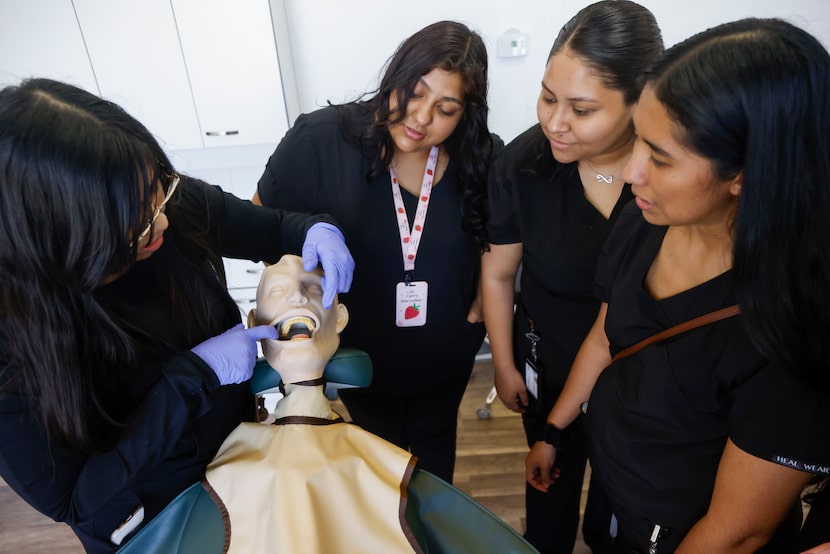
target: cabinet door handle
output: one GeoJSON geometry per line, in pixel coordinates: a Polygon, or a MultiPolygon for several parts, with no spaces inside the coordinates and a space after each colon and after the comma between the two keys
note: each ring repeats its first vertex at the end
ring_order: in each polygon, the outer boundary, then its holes
{"type": "Polygon", "coordinates": [[[210,131],[206,132],[207,137],[208,136],[223,136],[238,135],[240,131],[236,130],[230,130],[226,131],[210,131]]]}

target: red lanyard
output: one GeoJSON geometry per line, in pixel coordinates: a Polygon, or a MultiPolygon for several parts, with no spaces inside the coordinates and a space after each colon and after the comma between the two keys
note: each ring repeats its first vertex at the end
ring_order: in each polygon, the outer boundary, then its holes
{"type": "Polygon", "coordinates": [[[409,225],[398,181],[393,166],[389,168],[391,179],[393,196],[401,241],[401,245],[405,272],[409,275],[415,269],[415,260],[425,222],[439,150],[439,146],[433,146],[430,151],[425,170],[418,203],[411,232],[409,225]]]}

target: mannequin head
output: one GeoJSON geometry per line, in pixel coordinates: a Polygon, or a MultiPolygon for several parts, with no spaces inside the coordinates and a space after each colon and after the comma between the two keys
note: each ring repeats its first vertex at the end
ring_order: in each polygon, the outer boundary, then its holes
{"type": "Polygon", "coordinates": [[[264,356],[271,366],[279,372],[285,384],[320,378],[326,365],[339,346],[339,334],[345,327],[348,321],[348,310],[335,299],[334,305],[328,310],[323,308],[322,272],[319,268],[307,273],[303,268],[302,258],[294,255],[285,255],[275,264],[264,269],[256,294],[256,308],[249,311],[248,325],[275,325],[279,334],[279,340],[266,340],[262,342],[264,356]]]}

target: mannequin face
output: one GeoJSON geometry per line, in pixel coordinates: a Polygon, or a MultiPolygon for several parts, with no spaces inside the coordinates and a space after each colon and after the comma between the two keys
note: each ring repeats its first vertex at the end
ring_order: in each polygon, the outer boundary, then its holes
{"type": "Polygon", "coordinates": [[[348,312],[345,306],[337,302],[328,310],[323,308],[322,270],[316,269],[312,272],[304,271],[301,257],[286,254],[275,264],[264,269],[257,292],[257,307],[249,313],[249,325],[274,325],[278,331],[280,339],[262,341],[263,354],[271,366],[279,372],[283,380],[287,384],[321,377],[324,368],[339,346],[339,335],[348,321],[348,312]]]}

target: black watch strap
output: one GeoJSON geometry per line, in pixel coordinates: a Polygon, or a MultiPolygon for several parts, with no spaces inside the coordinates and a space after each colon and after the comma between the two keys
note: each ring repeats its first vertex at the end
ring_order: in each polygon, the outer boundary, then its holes
{"type": "Polygon", "coordinates": [[[549,423],[547,423],[544,430],[543,437],[543,441],[548,444],[554,446],[557,450],[561,448],[562,440],[562,430],[554,425],[549,423]]]}

